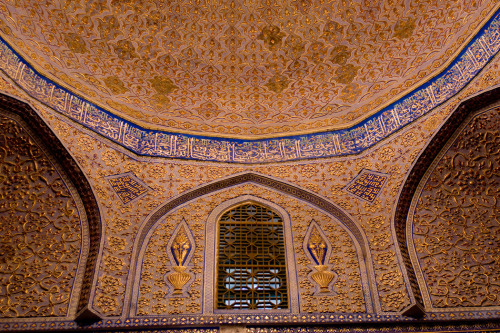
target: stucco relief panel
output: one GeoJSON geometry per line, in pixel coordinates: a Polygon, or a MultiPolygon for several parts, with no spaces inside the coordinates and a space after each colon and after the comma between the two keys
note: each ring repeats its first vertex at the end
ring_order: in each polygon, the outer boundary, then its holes
{"type": "MultiPolygon", "coordinates": [[[[380,300],[383,311],[397,311],[406,305],[406,288],[402,282],[397,258],[394,253],[394,246],[389,230],[391,213],[401,184],[412,163],[435,130],[462,99],[499,82],[500,78],[498,62],[496,59],[465,89],[457,97],[388,140],[381,147],[377,147],[359,156],[292,163],[272,164],[264,166],[241,166],[211,163],[181,162],[173,160],[145,160],[119,149],[105,141],[98,140],[81,129],[56,115],[50,110],[33,101],[33,105],[46,120],[79,163],[94,189],[102,211],[105,231],[103,257],[99,271],[99,280],[94,305],[96,309],[106,315],[117,315],[121,313],[133,238],[137,230],[137,224],[145,218],[150,211],[173,196],[209,181],[247,170],[255,171],[291,182],[328,198],[339,205],[359,222],[366,233],[371,245],[374,266],[380,291],[380,300]],[[355,199],[341,189],[363,169],[368,169],[382,172],[390,176],[380,195],[372,204],[355,199]],[[130,171],[152,189],[145,197],[137,200],[133,207],[124,207],[105,177],[130,171]]],[[[26,98],[17,88],[6,81],[0,80],[2,90],[26,98]]]]}
{"type": "Polygon", "coordinates": [[[80,220],[77,205],[67,185],[44,151],[40,148],[27,131],[16,121],[0,114],[0,318],[15,317],[19,318],[36,317],[66,317],[69,313],[70,299],[75,286],[75,280],[82,241],[80,220]]]}
{"type": "Polygon", "coordinates": [[[426,288],[425,294],[430,306],[434,308],[476,307],[500,306],[500,273],[498,269],[500,262],[500,221],[499,217],[500,171],[500,109],[496,108],[474,117],[441,158],[428,178],[418,200],[413,219],[413,236],[418,268],[423,276],[421,287],[426,288]]]}
{"type": "MultiPolygon", "coordinates": [[[[389,230],[389,219],[387,215],[406,169],[418,151],[417,142],[423,145],[424,135],[410,132],[365,156],[340,160],[311,162],[307,164],[273,165],[262,167],[249,167],[214,164],[206,165],[195,163],[159,162],[142,162],[118,151],[47,114],[61,138],[72,137],[77,139],[68,143],[93,184],[105,215],[113,218],[105,218],[107,235],[101,265],[99,285],[97,289],[94,305],[106,315],[120,314],[122,309],[124,289],[134,234],[138,231],[136,226],[153,209],[169,198],[209,181],[247,170],[252,170],[289,181],[331,199],[356,218],[363,227],[369,239],[374,260],[375,273],[378,281],[384,285],[379,292],[383,311],[398,311],[407,304],[406,290],[398,266],[389,230]],[[364,168],[379,170],[391,175],[379,198],[372,204],[357,200],[341,189],[364,168]],[[107,181],[104,177],[131,171],[152,189],[145,197],[138,200],[132,209],[121,204],[107,181]],[[391,161],[397,161],[396,166],[391,161]]],[[[431,120],[431,126],[437,126],[438,122],[431,120]]],[[[417,130],[421,131],[423,126],[419,125],[417,130]]]]}
{"type": "Polygon", "coordinates": [[[333,218],[298,200],[252,184],[244,184],[196,200],[168,215],[157,224],[147,246],[142,264],[141,282],[139,289],[137,315],[160,314],[201,313],[202,298],[201,287],[203,279],[203,260],[209,260],[215,265],[215,258],[204,258],[203,250],[206,219],[212,210],[223,202],[248,194],[267,200],[282,207],[289,213],[292,223],[293,245],[295,253],[295,262],[290,260],[286,265],[295,265],[298,276],[298,290],[290,290],[289,293],[300,293],[301,312],[366,312],[364,293],[362,283],[357,251],[349,235],[333,218]],[[190,271],[196,274],[196,278],[184,297],[169,295],[165,277],[169,265],[166,244],[177,224],[184,219],[193,232],[196,248],[190,271]],[[331,288],[332,293],[316,293],[317,286],[308,277],[312,271],[312,261],[304,252],[303,244],[307,229],[313,219],[322,227],[332,247],[330,256],[327,263],[338,276],[331,288]]]}
{"type": "Polygon", "coordinates": [[[178,0],[166,6],[145,2],[118,2],[114,1],[54,3],[42,6],[35,1],[1,1],[0,29],[5,37],[44,73],[48,73],[58,81],[125,118],[149,127],[203,133],[253,136],[311,130],[349,124],[364,117],[391,99],[417,85],[450,59],[495,7],[496,1],[455,1],[446,5],[433,1],[381,2],[353,1],[347,5],[344,1],[299,2],[287,0],[282,3],[225,1],[217,4],[178,0]]]}

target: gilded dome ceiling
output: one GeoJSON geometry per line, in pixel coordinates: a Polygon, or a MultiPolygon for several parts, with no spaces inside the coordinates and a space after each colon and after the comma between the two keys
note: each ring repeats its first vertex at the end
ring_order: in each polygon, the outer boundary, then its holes
{"type": "Polygon", "coordinates": [[[375,0],[294,0],[277,1],[265,0],[174,0],[170,1],[114,0],[60,1],[0,0],[1,36],[39,72],[51,80],[120,117],[146,128],[175,132],[237,138],[261,138],[323,131],[348,127],[368,117],[433,77],[457,55],[499,6],[497,0],[411,1],[375,0]]]}

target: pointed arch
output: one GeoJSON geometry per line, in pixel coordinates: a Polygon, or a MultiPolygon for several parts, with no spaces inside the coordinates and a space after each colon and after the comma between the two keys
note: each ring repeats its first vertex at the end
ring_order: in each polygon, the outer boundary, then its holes
{"type": "Polygon", "coordinates": [[[329,213],[334,216],[350,230],[362,248],[363,254],[366,258],[368,246],[368,243],[361,227],[340,208],[326,199],[319,195],[282,180],[278,180],[255,172],[246,172],[237,174],[199,186],[189,191],[179,195],[162,206],[147,217],[139,232],[136,243],[142,244],[148,230],[164,215],[168,212],[184,203],[213,192],[226,188],[249,182],[268,187],[301,200],[305,201],[329,213]]]}
{"type": "Polygon", "coordinates": [[[124,311],[132,315],[135,306],[132,302],[133,293],[137,290],[139,282],[137,275],[139,258],[145,250],[145,241],[155,224],[164,216],[175,209],[193,200],[224,189],[247,183],[253,183],[293,197],[322,210],[337,219],[351,235],[360,250],[361,261],[367,271],[369,302],[370,311],[380,312],[381,308],[379,298],[376,291],[374,271],[367,239],[361,227],[340,208],[326,198],[288,182],[254,172],[243,172],[199,186],[175,197],[161,206],[149,215],[140,226],[133,247],[129,274],[131,278],[127,281],[126,294],[124,300],[124,311]]]}
{"type": "MultiPolygon", "coordinates": [[[[287,245],[293,245],[291,229],[291,221],[289,215],[281,206],[258,197],[247,194],[223,202],[215,208],[211,212],[207,219],[207,236],[205,242],[205,257],[210,258],[216,256],[218,250],[217,232],[221,216],[229,210],[247,203],[255,203],[270,210],[275,214],[280,217],[282,228],[285,255],[288,262],[295,262],[295,254],[292,247],[287,245]]],[[[211,262],[205,260],[204,269],[206,276],[204,286],[204,292],[206,304],[205,311],[211,314],[228,312],[222,309],[216,309],[217,305],[217,297],[214,291],[216,285],[217,267],[211,262]]],[[[295,267],[294,265],[287,264],[285,270],[287,277],[288,293],[287,300],[288,304],[286,308],[276,310],[294,313],[299,313],[299,305],[298,294],[290,292],[290,290],[297,290],[297,283],[295,267]]]]}
{"type": "Polygon", "coordinates": [[[414,268],[409,253],[407,239],[407,233],[408,223],[411,223],[408,218],[414,197],[418,194],[418,187],[423,186],[422,181],[424,176],[429,170],[437,155],[447,144],[466,122],[477,113],[500,103],[500,86],[474,96],[461,103],[442,126],[422,152],[409,173],[400,192],[393,221],[393,230],[396,236],[399,250],[403,259],[406,272],[411,288],[411,305],[404,310],[403,314],[416,317],[423,316],[425,311],[423,304],[422,294],[420,290],[414,268]]]}
{"type": "Polygon", "coordinates": [[[87,230],[82,236],[82,247],[87,249],[85,253],[80,254],[80,259],[83,259],[83,263],[78,265],[84,267],[83,272],[83,278],[76,308],[76,321],[94,321],[100,319],[98,315],[90,309],[89,302],[94,279],[97,258],[99,251],[101,236],[101,220],[97,202],[92,191],[91,186],[77,163],[57,137],[39,115],[35,112],[33,108],[26,103],[4,94],[0,94],[0,113],[18,121],[28,130],[30,135],[49,157],[53,163],[57,164],[58,168],[64,174],[64,178],[69,181],[76,191],[82,203],[86,217],[87,225],[82,227],[87,230]]]}

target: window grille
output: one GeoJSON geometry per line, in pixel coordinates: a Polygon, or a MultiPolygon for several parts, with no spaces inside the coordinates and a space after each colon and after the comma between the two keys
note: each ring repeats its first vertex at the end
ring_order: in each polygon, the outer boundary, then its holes
{"type": "Polygon", "coordinates": [[[288,300],[283,222],[281,217],[270,209],[255,203],[247,203],[231,209],[222,215],[219,221],[219,247],[216,308],[221,309],[281,309],[288,308],[288,300]]]}

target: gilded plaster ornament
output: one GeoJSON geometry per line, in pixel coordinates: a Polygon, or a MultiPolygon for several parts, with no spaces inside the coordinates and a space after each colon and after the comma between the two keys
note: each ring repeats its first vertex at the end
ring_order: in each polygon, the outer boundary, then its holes
{"type": "Polygon", "coordinates": [[[186,267],[184,266],[175,266],[172,268],[176,271],[175,272],[170,274],[167,278],[168,280],[174,287],[173,295],[181,295],[182,293],[182,289],[187,282],[192,278],[189,274],[185,273],[186,267]]]}
{"type": "Polygon", "coordinates": [[[319,284],[320,288],[320,293],[326,293],[330,292],[329,287],[330,283],[332,282],[335,277],[335,274],[329,271],[328,270],[328,266],[326,265],[318,265],[314,266],[317,271],[312,274],[311,273],[311,278],[317,283],[319,284]]]}
{"type": "Polygon", "coordinates": [[[33,138],[31,133],[22,124],[0,113],[0,282],[0,318],[66,317],[69,311],[71,293],[75,290],[75,284],[81,245],[82,222],[79,217],[78,205],[65,178],[54,165],[54,160],[33,138]]]}
{"type": "Polygon", "coordinates": [[[499,199],[500,187],[500,147],[499,149],[500,108],[493,108],[474,117],[457,136],[454,142],[439,157],[428,174],[414,211],[412,234],[415,250],[414,265],[418,267],[419,284],[424,288],[424,296],[428,305],[434,308],[482,307],[500,306],[500,272],[498,268],[500,263],[499,251],[500,247],[500,203],[499,199]]]}
{"type": "MultiPolygon", "coordinates": [[[[24,63],[34,64],[43,77],[55,77],[57,84],[76,90],[74,95],[83,97],[117,115],[145,127],[177,132],[245,137],[257,137],[271,134],[286,135],[295,127],[303,133],[350,126],[353,121],[360,121],[392,99],[405,93],[436,74],[452,55],[457,53],[499,5],[497,0],[468,1],[460,0],[449,6],[433,1],[409,1],[404,10],[396,9],[393,0],[380,0],[375,7],[361,1],[334,1],[288,0],[280,2],[223,0],[218,4],[210,2],[203,5],[187,0],[162,3],[161,7],[151,2],[125,1],[76,1],[57,2],[35,7],[29,0],[1,1],[0,26],[9,45],[28,57],[24,63]],[[287,103],[282,103],[281,96],[265,85],[276,73],[288,77],[287,103]],[[219,113],[196,111],[209,100],[217,102],[219,113]],[[330,105],[342,105],[338,117],[323,111],[330,105]],[[297,114],[297,106],[306,102],[309,112],[297,114]],[[260,108],[260,117],[251,117],[256,108],[260,108]]],[[[16,73],[20,65],[9,60],[5,63],[12,68],[21,86],[32,74],[16,73]]],[[[477,53],[494,51],[494,45],[489,45],[477,53]]],[[[43,88],[32,93],[40,99],[43,88]]],[[[49,98],[62,98],[53,94],[48,87],[49,98]]]]}
{"type": "Polygon", "coordinates": [[[277,93],[280,93],[288,87],[289,81],[287,77],[285,76],[280,75],[276,75],[269,79],[269,80],[266,84],[266,85],[269,89],[270,90],[277,93]]]}
{"type": "MultiPolygon", "coordinates": [[[[341,227],[339,222],[301,201],[278,192],[250,183],[245,183],[194,200],[189,204],[170,213],[160,220],[147,245],[142,264],[138,300],[137,315],[146,316],[152,313],[166,315],[171,313],[202,314],[204,300],[203,283],[207,278],[204,266],[206,260],[204,247],[205,241],[205,225],[207,218],[215,207],[228,200],[234,199],[246,194],[251,194],[275,203],[287,211],[294,222],[292,226],[293,240],[292,246],[295,253],[298,287],[294,289],[300,300],[300,311],[305,313],[312,312],[350,312],[367,312],[367,307],[363,292],[363,282],[366,278],[360,267],[354,243],[346,231],[341,227]],[[182,218],[190,222],[185,230],[188,237],[192,233],[197,245],[194,250],[190,250],[184,265],[189,267],[189,271],[183,271],[192,276],[183,288],[183,295],[173,295],[174,285],[167,279],[167,275],[175,272],[174,266],[178,265],[171,250],[177,228],[182,218]],[[319,270],[313,267],[318,266],[304,246],[304,241],[312,217],[317,221],[323,222],[319,231],[327,246],[323,263],[335,277],[328,287],[332,292],[319,292],[320,285],[309,276],[319,270]],[[174,302],[173,299],[184,300],[174,302]]],[[[290,177],[295,174],[299,175],[299,168],[289,168],[290,177]]],[[[185,167],[183,163],[175,168],[185,167]]],[[[195,244],[192,239],[189,244],[195,244]]],[[[321,168],[328,168],[327,164],[321,168]]]]}
{"type": "Polygon", "coordinates": [[[319,227],[315,221],[313,220],[310,225],[305,240],[305,247],[309,257],[313,259],[315,265],[313,266],[316,271],[310,274],[310,278],[319,285],[319,293],[327,293],[331,292],[330,287],[331,284],[337,276],[336,273],[329,270],[328,260],[331,248],[327,239],[320,231],[319,227]]]}
{"type": "Polygon", "coordinates": [[[282,40],[285,35],[280,29],[279,27],[274,25],[273,25],[268,26],[263,28],[261,33],[258,37],[258,39],[264,40],[263,41],[270,50],[273,50],[280,47],[281,45],[282,40]]]}
{"type": "Polygon", "coordinates": [[[175,265],[171,268],[175,271],[167,275],[167,279],[174,288],[171,295],[182,296],[184,292],[183,291],[184,286],[192,279],[191,274],[187,273],[189,261],[194,251],[194,240],[188,231],[189,227],[183,219],[172,236],[172,240],[168,247],[170,252],[170,255],[174,260],[175,265]]]}
{"type": "Polygon", "coordinates": [[[408,19],[403,19],[397,22],[394,28],[394,36],[400,39],[410,38],[416,26],[415,23],[415,19],[410,19],[406,18],[408,19]]]}

